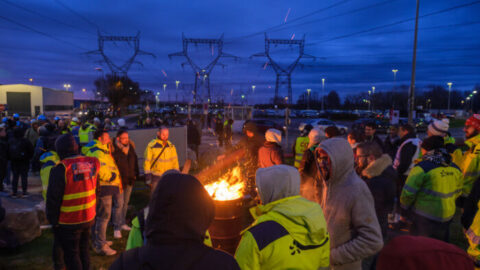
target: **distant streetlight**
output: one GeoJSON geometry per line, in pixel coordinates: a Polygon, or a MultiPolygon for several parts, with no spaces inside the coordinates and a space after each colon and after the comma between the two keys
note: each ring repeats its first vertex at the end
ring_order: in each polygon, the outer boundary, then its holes
{"type": "Polygon", "coordinates": [[[84,88],[83,87],[82,92],[86,92],[86,89],[84,88]]]}
{"type": "Polygon", "coordinates": [[[29,78],[29,82],[32,83],[33,83],[33,78],[29,78]]]}
{"type": "Polygon", "coordinates": [[[398,69],[392,69],[392,70],[394,77],[394,89],[395,91],[396,81],[396,75],[398,71],[398,69]]]}
{"type": "Polygon", "coordinates": [[[449,113],[450,109],[450,100],[451,88],[453,84],[452,82],[448,82],[447,84],[449,88],[448,97],[448,101],[447,110],[449,113]]]}
{"type": "Polygon", "coordinates": [[[254,85],[251,86],[252,90],[253,95],[255,92],[255,90],[256,86],[254,85]]]}
{"type": "Polygon", "coordinates": [[[323,112],[324,110],[324,94],[325,82],[325,78],[322,78],[322,99],[321,108],[323,112]]]}
{"type": "Polygon", "coordinates": [[[310,95],[311,89],[307,89],[307,99],[308,97],[307,105],[307,109],[310,109],[310,95]]]}
{"type": "Polygon", "coordinates": [[[65,84],[63,85],[67,92],[68,90],[69,92],[69,90],[71,87],[71,85],[69,84],[65,84]]]}
{"type": "Polygon", "coordinates": [[[163,89],[165,93],[167,85],[167,84],[163,84],[163,89]]]}
{"type": "Polygon", "coordinates": [[[178,87],[180,83],[180,81],[176,80],[178,81],[175,81],[176,86],[175,101],[178,102],[178,87]]]}

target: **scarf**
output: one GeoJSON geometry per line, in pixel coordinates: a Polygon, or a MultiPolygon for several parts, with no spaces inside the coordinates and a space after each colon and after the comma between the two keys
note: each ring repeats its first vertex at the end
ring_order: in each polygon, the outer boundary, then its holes
{"type": "Polygon", "coordinates": [[[451,161],[451,159],[446,150],[442,148],[443,149],[439,149],[431,151],[425,154],[422,158],[423,160],[427,160],[431,162],[439,165],[444,167],[448,167],[451,161]]]}
{"type": "Polygon", "coordinates": [[[126,155],[128,155],[129,150],[130,146],[130,144],[126,145],[124,145],[117,140],[119,139],[115,139],[115,143],[118,148],[119,149],[126,155]]]}

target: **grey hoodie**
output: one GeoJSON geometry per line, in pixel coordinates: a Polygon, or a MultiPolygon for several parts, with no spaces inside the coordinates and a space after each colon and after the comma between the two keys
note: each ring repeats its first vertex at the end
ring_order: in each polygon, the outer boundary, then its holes
{"type": "Polygon", "coordinates": [[[322,142],[319,147],[327,153],[331,161],[331,167],[330,178],[326,181],[318,180],[317,189],[317,199],[322,207],[327,223],[329,233],[331,237],[331,251],[330,258],[332,269],[344,269],[361,270],[361,260],[377,253],[383,246],[381,231],[375,212],[374,201],[369,189],[363,180],[354,172],[354,160],[353,153],[350,146],[346,140],[341,138],[332,138],[322,142]]]}

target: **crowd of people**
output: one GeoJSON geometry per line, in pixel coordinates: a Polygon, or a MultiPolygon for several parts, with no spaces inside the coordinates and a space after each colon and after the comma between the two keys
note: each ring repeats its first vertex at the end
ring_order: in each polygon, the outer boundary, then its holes
{"type": "MultiPolygon", "coordinates": [[[[54,230],[53,257],[55,269],[89,269],[90,238],[95,253],[109,256],[117,254],[106,234],[111,219],[114,239],[122,238],[122,231],[129,231],[126,250],[114,262],[110,269],[401,269],[458,269],[472,269],[480,264],[480,182],[476,180],[480,175],[480,115],[474,115],[465,122],[465,143],[459,146],[449,134],[448,119],[436,119],[429,125],[426,138],[418,138],[413,127],[407,124],[392,126],[384,141],[378,137],[375,124],[367,124],[364,129],[351,131],[345,140],[334,126],[323,130],[306,125],[294,144],[294,166],[286,165],[281,144],[282,132],[271,128],[263,135],[252,121],[244,126],[244,137],[235,145],[227,148],[225,156],[242,148],[244,152],[241,162],[250,193],[257,196],[259,204],[250,211],[254,221],[242,234],[235,256],[213,249],[207,230],[215,217],[214,202],[195,176],[181,173],[175,146],[169,140],[169,129],[161,126],[144,152],[143,170],[146,184],[151,188],[150,203],[127,224],[126,213],[133,186],[141,177],[134,143],[129,139],[127,128],[119,128],[114,139],[107,132],[109,122],[94,119],[93,123],[39,118],[36,126],[25,125],[18,119],[8,119],[0,127],[0,147],[4,147],[6,155],[1,157],[9,161],[16,185],[24,170],[34,169],[35,155],[41,164],[40,171],[46,204],[47,217],[54,230]],[[450,244],[450,225],[458,207],[462,209],[461,221],[470,246],[467,253],[450,244]],[[29,129],[36,129],[40,135],[36,140],[29,129]],[[407,231],[410,236],[396,236],[407,231]]],[[[198,154],[199,136],[189,134],[188,145],[198,154]]],[[[187,122],[187,132],[199,132],[192,120],[187,122]]],[[[17,189],[12,186],[12,197],[17,198],[17,189]]],[[[24,196],[29,196],[25,180],[24,196]]],[[[219,123],[230,122],[217,117],[219,123]]]]}

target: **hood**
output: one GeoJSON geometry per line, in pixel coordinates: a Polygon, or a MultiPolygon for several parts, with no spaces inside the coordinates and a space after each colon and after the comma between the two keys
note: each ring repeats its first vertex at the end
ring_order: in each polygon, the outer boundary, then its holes
{"type": "Polygon", "coordinates": [[[267,142],[274,142],[278,144],[280,144],[282,139],[282,135],[281,131],[280,131],[276,129],[268,129],[265,134],[265,138],[267,142]]]}
{"type": "Polygon", "coordinates": [[[309,141],[308,147],[306,148],[310,148],[313,146],[319,144],[324,138],[325,140],[325,132],[317,128],[315,128],[311,130],[308,135],[309,141]]]}
{"type": "Polygon", "coordinates": [[[343,180],[348,175],[354,171],[354,159],[353,152],[350,146],[346,139],[340,138],[332,138],[324,141],[318,147],[326,151],[331,161],[331,169],[329,182],[332,184],[335,184],[343,180]]]}
{"type": "Polygon", "coordinates": [[[161,244],[176,243],[184,241],[191,242],[203,243],[206,231],[213,220],[215,212],[214,203],[202,184],[193,176],[179,173],[171,173],[163,176],[156,186],[149,205],[149,213],[146,222],[145,229],[147,241],[154,244],[161,244]]]}
{"type": "Polygon", "coordinates": [[[329,236],[328,234],[326,221],[324,217],[322,209],[319,204],[310,201],[300,196],[292,196],[264,205],[257,206],[257,213],[262,215],[258,217],[258,222],[261,222],[269,220],[274,220],[283,226],[296,241],[305,246],[318,245],[325,244],[329,236]]]}
{"type": "Polygon", "coordinates": [[[299,195],[300,193],[300,176],[298,171],[296,168],[286,165],[276,165],[265,168],[259,168],[256,173],[256,183],[261,200],[264,205],[287,197],[299,195]]]}
{"type": "Polygon", "coordinates": [[[362,176],[365,177],[370,178],[368,179],[381,175],[386,168],[392,165],[392,160],[388,154],[383,154],[382,156],[371,163],[362,171],[362,176]]]}

